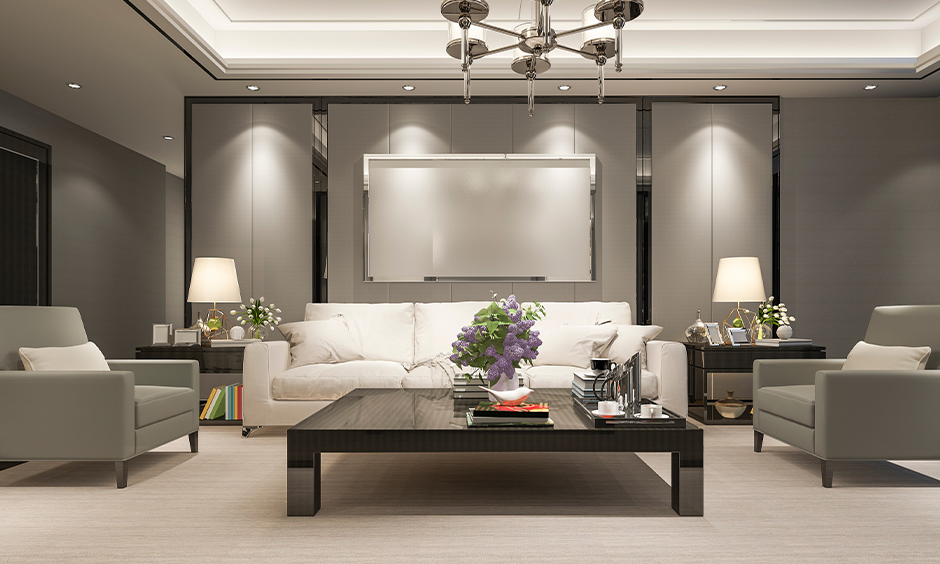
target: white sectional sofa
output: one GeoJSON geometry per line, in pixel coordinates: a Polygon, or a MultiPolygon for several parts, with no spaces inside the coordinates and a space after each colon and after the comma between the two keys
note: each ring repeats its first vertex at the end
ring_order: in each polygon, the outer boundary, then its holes
{"type": "MultiPolygon", "coordinates": [[[[293,366],[290,344],[284,340],[250,344],[246,347],[244,365],[243,424],[247,427],[275,425],[294,425],[353,389],[382,387],[399,388],[451,387],[455,367],[447,358],[458,333],[487,302],[455,302],[449,303],[351,304],[307,304],[304,321],[324,321],[339,316],[361,348],[361,360],[293,366]]],[[[623,302],[544,303],[547,315],[535,325],[545,342],[540,349],[540,357],[562,364],[547,364],[536,359],[536,365],[523,367],[528,384],[531,388],[570,388],[573,371],[586,369],[590,356],[630,357],[634,348],[644,354],[645,365],[642,375],[643,395],[683,415],[687,412],[687,360],[684,346],[678,343],[645,339],[659,332],[653,328],[633,325],[629,303],[623,302]],[[615,327],[616,338],[601,350],[571,352],[560,350],[559,337],[582,330],[597,333],[590,326],[615,327]]]]}

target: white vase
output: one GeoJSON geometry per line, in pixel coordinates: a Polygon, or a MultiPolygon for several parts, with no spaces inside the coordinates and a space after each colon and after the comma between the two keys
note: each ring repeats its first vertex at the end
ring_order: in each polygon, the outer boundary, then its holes
{"type": "MultiPolygon", "coordinates": [[[[497,391],[505,391],[514,390],[519,388],[519,382],[518,373],[511,378],[507,377],[505,374],[501,374],[499,379],[491,384],[490,388],[497,391]]],[[[500,400],[491,394],[489,394],[490,401],[497,402],[500,400]]]]}
{"type": "Polygon", "coordinates": [[[792,327],[788,325],[779,325],[776,332],[779,339],[784,340],[791,338],[793,333],[792,327]]]}

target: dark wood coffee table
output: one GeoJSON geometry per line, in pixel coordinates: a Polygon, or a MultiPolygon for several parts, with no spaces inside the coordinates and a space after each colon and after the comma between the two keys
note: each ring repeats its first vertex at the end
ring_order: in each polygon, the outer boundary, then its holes
{"type": "Polygon", "coordinates": [[[548,402],[554,428],[521,428],[517,427],[467,428],[465,414],[470,404],[463,400],[454,400],[450,389],[356,389],[287,431],[287,512],[289,516],[314,516],[320,508],[321,492],[321,452],[369,452],[373,453],[456,452],[672,452],[672,508],[680,515],[703,516],[703,431],[685,421],[684,426],[667,428],[645,427],[589,428],[575,410],[569,389],[538,389],[531,397],[532,401],[548,402]]]}

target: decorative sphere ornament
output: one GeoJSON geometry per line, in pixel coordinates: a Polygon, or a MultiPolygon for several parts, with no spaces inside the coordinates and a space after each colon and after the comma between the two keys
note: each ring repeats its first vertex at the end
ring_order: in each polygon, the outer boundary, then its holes
{"type": "Polygon", "coordinates": [[[695,322],[685,330],[685,335],[688,342],[695,343],[704,343],[708,341],[707,334],[707,330],[705,325],[700,318],[702,313],[699,309],[697,313],[697,318],[695,322]]]}
{"type": "Polygon", "coordinates": [[[779,325],[776,331],[777,337],[782,340],[788,339],[792,337],[793,331],[792,327],[788,325],[779,325]]]}
{"type": "Polygon", "coordinates": [[[245,334],[245,329],[240,326],[235,326],[229,331],[231,339],[236,340],[240,340],[244,338],[245,334]]]}

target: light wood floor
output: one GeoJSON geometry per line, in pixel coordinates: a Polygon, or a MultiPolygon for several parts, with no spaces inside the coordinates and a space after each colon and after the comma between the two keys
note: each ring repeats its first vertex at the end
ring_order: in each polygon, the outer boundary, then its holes
{"type": "Polygon", "coordinates": [[[189,454],[185,438],[131,462],[128,489],[116,490],[111,463],[30,463],[0,472],[0,563],[205,562],[397,562],[576,562],[581,563],[666,562],[940,562],[940,462],[892,463],[848,463],[837,465],[833,489],[821,488],[817,460],[768,438],[762,454],[753,453],[751,427],[708,427],[705,431],[705,517],[678,517],[670,509],[669,455],[503,455],[324,455],[323,508],[315,518],[285,517],[285,432],[266,429],[245,440],[237,427],[204,427],[200,433],[200,454],[189,454]]]}

